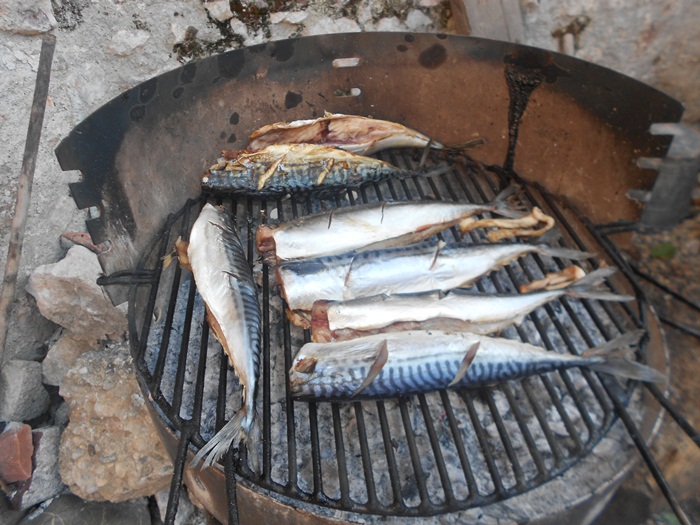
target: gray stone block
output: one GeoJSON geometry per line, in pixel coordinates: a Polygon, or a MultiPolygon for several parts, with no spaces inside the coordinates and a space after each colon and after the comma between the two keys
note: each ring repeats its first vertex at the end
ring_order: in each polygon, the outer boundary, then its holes
{"type": "Polygon", "coordinates": [[[42,368],[40,363],[20,360],[12,360],[5,362],[0,373],[0,420],[9,421],[28,421],[41,415],[49,406],[49,395],[42,383],[42,368]]]}

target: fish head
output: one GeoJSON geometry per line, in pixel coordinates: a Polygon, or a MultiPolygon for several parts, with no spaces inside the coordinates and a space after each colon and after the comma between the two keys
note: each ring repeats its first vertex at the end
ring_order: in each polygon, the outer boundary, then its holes
{"type": "Polygon", "coordinates": [[[313,373],[316,367],[317,359],[312,357],[303,357],[295,361],[293,368],[297,372],[307,374],[313,373]]]}

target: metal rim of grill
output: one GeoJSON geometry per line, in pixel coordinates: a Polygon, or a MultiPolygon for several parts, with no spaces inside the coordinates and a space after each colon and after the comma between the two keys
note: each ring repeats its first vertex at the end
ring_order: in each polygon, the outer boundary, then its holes
{"type": "MultiPolygon", "coordinates": [[[[557,372],[479,389],[432,393],[391,400],[343,403],[291,401],[287,385],[283,405],[282,429],[271,415],[273,377],[283,373],[283,384],[296,349],[292,341],[310,338],[283,318],[281,327],[272,326],[271,301],[275,301],[274,272],[263,264],[260,291],[263,319],[262,363],[258,391],[258,422],[261,428],[260,473],[252,472],[244,449],[235,461],[235,473],[254,485],[277,494],[330,509],[379,515],[422,516],[441,514],[487,505],[531,490],[564,473],[594,449],[617,419],[611,388],[626,406],[635,388],[622,389],[608,379],[586,370],[557,372]],[[478,454],[464,446],[464,432],[473,432],[478,443],[478,454]],[[349,477],[357,470],[365,485],[360,494],[351,488],[349,477]],[[397,448],[410,455],[409,472],[397,463],[397,448]],[[272,347],[270,332],[281,331],[283,347],[272,347]],[[386,461],[387,473],[377,472],[372,463],[379,456],[386,461]],[[447,446],[451,460],[459,462],[460,479],[446,463],[447,446]],[[577,410],[572,415],[562,403],[562,395],[570,396],[577,410]],[[381,435],[381,446],[372,448],[367,436],[381,435]],[[488,483],[476,479],[476,469],[488,471],[488,483]],[[511,417],[518,432],[508,431],[503,417],[511,417]],[[500,414],[497,397],[510,408],[507,415],[500,414]],[[392,421],[404,430],[402,436],[391,433],[392,421]],[[319,434],[319,428],[332,428],[332,438],[319,434]],[[334,457],[336,468],[329,474],[327,457],[334,457]],[[300,468],[300,458],[309,453],[310,463],[300,468]],[[552,404],[543,405],[539,399],[544,391],[552,404]],[[348,418],[354,418],[354,432],[347,431],[348,418]],[[284,364],[271,370],[271,358],[284,364]],[[484,421],[491,421],[492,432],[486,431],[484,421]],[[384,488],[377,485],[380,477],[386,478],[384,488]],[[445,435],[452,439],[452,445],[445,445],[445,435]],[[285,453],[272,455],[281,446],[285,453]],[[577,385],[584,383],[585,396],[577,385]],[[351,448],[359,457],[349,457],[351,448]]],[[[142,388],[148,393],[166,423],[182,435],[192,428],[190,439],[196,449],[205,444],[199,429],[204,405],[204,382],[209,332],[204,318],[193,318],[195,288],[190,286],[183,328],[172,326],[180,284],[193,276],[176,266],[163,272],[159,262],[179,235],[185,238],[203,202],[199,198],[171,216],[137,270],[156,277],[150,286],[132,285],[129,303],[130,341],[142,388]],[[147,364],[148,337],[159,297],[166,308],[156,316],[164,328],[155,361],[147,364]],[[177,373],[171,386],[162,384],[167,361],[177,361],[177,373]],[[203,331],[198,349],[188,342],[190,329],[198,323],[203,331]],[[192,402],[192,419],[181,417],[182,403],[192,402]],[[186,377],[195,383],[191,395],[182,396],[186,377]],[[196,373],[187,373],[187,362],[196,362],[196,373]],[[180,355],[172,356],[173,339],[180,355]]],[[[255,260],[254,228],[276,208],[278,221],[337,206],[381,200],[436,199],[487,202],[497,193],[500,177],[469,160],[441,176],[367,184],[354,191],[345,191],[328,200],[306,195],[302,200],[218,200],[230,209],[251,262],[255,260]]],[[[646,327],[646,305],[641,302],[631,305],[562,298],[537,309],[528,318],[547,349],[578,353],[631,328],[646,327]],[[583,316],[571,306],[578,301],[585,312],[583,316]]],[[[561,246],[602,253],[601,247],[581,234],[583,221],[576,213],[535,186],[527,185],[522,198],[527,207],[538,206],[556,217],[561,246]]],[[[541,277],[541,273],[565,267],[563,262],[530,255],[482,278],[476,288],[504,293],[525,281],[541,277]]],[[[216,408],[216,430],[226,422],[227,383],[236,381],[223,352],[219,351],[216,408]]],[[[420,152],[393,150],[379,156],[402,167],[413,167],[420,152]]],[[[455,229],[442,234],[449,243],[459,239],[460,234],[455,229]]],[[[513,333],[526,343],[529,336],[520,326],[513,333]]],[[[588,271],[594,268],[588,260],[583,267],[588,271]]]]}

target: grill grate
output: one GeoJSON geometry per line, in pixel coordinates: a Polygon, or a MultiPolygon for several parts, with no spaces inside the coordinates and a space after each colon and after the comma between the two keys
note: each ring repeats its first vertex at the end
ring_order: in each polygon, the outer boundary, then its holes
{"type": "MultiPolygon", "coordinates": [[[[263,333],[258,408],[262,446],[255,452],[261,468],[246,452],[227,455],[224,462],[229,482],[233,471],[257,486],[279,494],[332,509],[381,515],[421,516],[441,514],[485,505],[526,492],[565,472],[591,451],[608,432],[615,419],[615,402],[636,404],[632,389],[624,390],[587,370],[562,371],[476,390],[445,391],[390,400],[340,403],[290,401],[286,372],[298,347],[309,339],[309,334],[290,324],[283,315],[270,267],[256,261],[254,236],[257,225],[270,219],[283,220],[335,207],[382,200],[437,199],[486,202],[496,194],[500,181],[496,170],[490,171],[469,160],[436,177],[372,183],[325,200],[308,195],[301,200],[224,200],[247,248],[249,260],[260,274],[263,333]],[[351,482],[357,474],[362,482],[351,482]]],[[[239,395],[232,395],[236,378],[209,332],[191,274],[176,266],[163,271],[159,259],[170,250],[177,236],[186,237],[203,201],[197,199],[171,217],[139,269],[152,268],[153,284],[132,287],[130,306],[130,335],[139,377],[168,424],[182,434],[181,442],[200,448],[237,408],[239,395]]],[[[634,327],[645,326],[643,301],[634,306],[562,298],[534,311],[521,326],[505,330],[505,335],[554,350],[579,353],[634,327]]],[[[564,267],[564,261],[529,255],[483,278],[476,287],[479,291],[505,293],[523,283],[564,267]]],[[[572,223],[572,212],[535,187],[527,187],[522,199],[556,217],[561,235],[558,245],[601,253],[599,245],[584,238],[572,223]]],[[[421,152],[389,151],[379,157],[402,167],[414,168],[421,152]]],[[[462,238],[454,228],[440,236],[449,243],[462,238]]],[[[479,241],[479,232],[471,232],[465,241],[479,241]]],[[[595,260],[582,263],[587,272],[595,260]]],[[[227,489],[235,497],[235,483],[227,489]]]]}

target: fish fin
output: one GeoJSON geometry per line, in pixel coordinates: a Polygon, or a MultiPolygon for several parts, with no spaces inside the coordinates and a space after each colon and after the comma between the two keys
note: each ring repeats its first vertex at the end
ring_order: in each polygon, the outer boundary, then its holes
{"type": "Polygon", "coordinates": [[[206,303],[205,302],[206,319],[215,337],[224,348],[228,356],[226,345],[226,340],[223,335],[223,332],[219,323],[215,316],[214,316],[206,303]]]}
{"type": "Polygon", "coordinates": [[[203,462],[201,468],[206,468],[211,466],[215,463],[228,451],[231,446],[236,445],[245,437],[246,433],[242,426],[248,413],[245,406],[238,411],[230,421],[215,434],[195,456],[191,462],[190,466],[195,467],[201,462],[203,462]]]}
{"type": "Polygon", "coordinates": [[[473,361],[476,355],[478,349],[480,345],[479,340],[477,342],[471,345],[467,351],[458,371],[452,381],[448,384],[448,388],[454,386],[460,382],[466,374],[470,365],[473,361]]]}
{"type": "Polygon", "coordinates": [[[418,166],[419,168],[423,168],[423,166],[424,166],[431,148],[432,143],[432,139],[429,139],[428,142],[425,147],[420,159],[418,166]]]}
{"type": "Polygon", "coordinates": [[[595,253],[581,251],[565,248],[537,245],[537,253],[552,257],[575,260],[583,260],[595,257],[595,253]]]}
{"type": "Polygon", "coordinates": [[[167,269],[177,257],[177,251],[173,250],[161,258],[163,267],[163,269],[167,269]]]}
{"type": "Polygon", "coordinates": [[[636,362],[628,357],[630,345],[637,344],[646,331],[642,330],[635,330],[626,333],[602,345],[584,353],[582,357],[599,358],[600,362],[592,363],[586,366],[592,370],[621,377],[647,382],[662,382],[666,379],[664,374],[646,365],[636,362]]]}
{"type": "Polygon", "coordinates": [[[335,160],[331,159],[323,163],[323,168],[320,174],[318,175],[317,180],[317,185],[320,186],[323,182],[328,174],[330,172],[334,165],[334,161],[335,160]]]}
{"type": "Polygon", "coordinates": [[[257,182],[257,190],[262,190],[265,186],[268,179],[272,177],[277,170],[281,162],[285,159],[285,154],[272,163],[268,168],[259,178],[257,182]]]}
{"type": "Polygon", "coordinates": [[[517,208],[513,203],[513,199],[517,197],[522,190],[521,186],[515,183],[512,183],[497,195],[489,204],[491,211],[500,215],[511,218],[516,219],[529,215],[529,212],[517,208]]]}
{"type": "Polygon", "coordinates": [[[238,272],[234,272],[226,270],[221,270],[221,272],[225,274],[231,279],[235,279],[236,282],[241,284],[242,285],[246,284],[247,278],[244,274],[238,272]]]}
{"type": "Polygon", "coordinates": [[[388,359],[388,344],[385,339],[380,346],[374,361],[370,367],[366,377],[357,389],[353,393],[350,397],[355,397],[367,387],[375,378],[380,372],[388,359]]]}
{"type": "Polygon", "coordinates": [[[637,329],[625,333],[603,344],[589,350],[581,354],[585,357],[599,356],[608,354],[613,351],[622,348],[627,348],[639,343],[646,333],[646,331],[642,329],[637,329]]]}
{"type": "Polygon", "coordinates": [[[616,294],[603,287],[605,279],[617,272],[614,267],[603,267],[594,271],[563,289],[566,295],[570,297],[602,300],[623,302],[635,300],[633,296],[616,294]]]}
{"type": "Polygon", "coordinates": [[[433,270],[434,267],[436,263],[441,250],[441,249],[445,247],[447,243],[445,241],[441,240],[437,243],[435,250],[435,252],[428,270],[433,270]]]}
{"type": "Polygon", "coordinates": [[[177,258],[180,265],[183,269],[192,271],[187,252],[190,243],[186,241],[179,236],[175,242],[174,250],[162,258],[163,262],[163,268],[167,269],[174,259],[177,258]]]}

